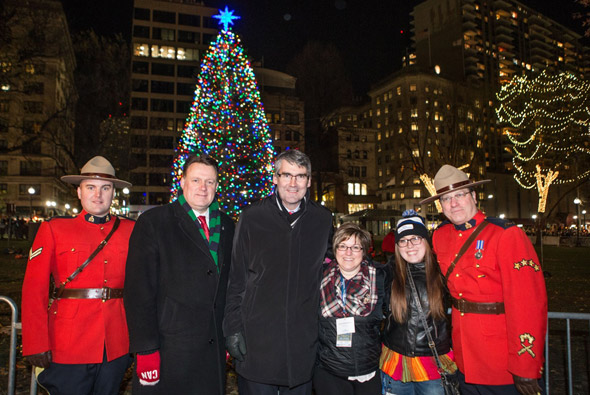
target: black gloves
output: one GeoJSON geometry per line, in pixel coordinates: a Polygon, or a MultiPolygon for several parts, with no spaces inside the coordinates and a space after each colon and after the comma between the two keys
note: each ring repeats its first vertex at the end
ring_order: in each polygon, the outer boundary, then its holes
{"type": "Polygon", "coordinates": [[[52,355],[51,351],[47,351],[45,352],[32,355],[26,356],[26,358],[32,365],[44,368],[48,368],[49,367],[52,360],[52,355]]]}
{"type": "Polygon", "coordinates": [[[246,353],[246,344],[243,336],[241,332],[231,335],[226,338],[226,348],[230,355],[235,359],[239,361],[243,361],[246,353]]]}
{"type": "Polygon", "coordinates": [[[518,391],[519,392],[524,395],[537,395],[542,393],[542,389],[539,387],[537,379],[525,378],[513,374],[513,378],[515,386],[518,391]]]}

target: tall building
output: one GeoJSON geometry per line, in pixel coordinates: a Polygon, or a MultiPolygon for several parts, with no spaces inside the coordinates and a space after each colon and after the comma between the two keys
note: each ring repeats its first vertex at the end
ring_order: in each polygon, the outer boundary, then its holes
{"type": "MultiPolygon", "coordinates": [[[[381,202],[379,208],[403,211],[407,209],[420,210],[419,201],[430,195],[425,188],[421,176],[427,174],[432,178],[442,164],[448,163],[466,167],[476,180],[482,178],[486,170],[484,148],[486,144],[482,123],[485,104],[479,91],[466,84],[444,78],[428,70],[422,70],[414,66],[405,68],[376,84],[368,93],[371,98],[371,114],[373,126],[376,130],[376,175],[378,195],[381,202]]],[[[436,213],[435,206],[431,205],[429,214],[436,213]]]]}
{"type": "Polygon", "coordinates": [[[359,106],[350,106],[337,109],[326,117],[324,128],[332,135],[335,142],[331,147],[326,147],[326,155],[332,155],[337,165],[335,172],[325,174],[323,184],[322,203],[336,213],[343,214],[349,214],[375,208],[378,202],[376,194],[377,190],[377,184],[375,170],[375,140],[377,131],[371,127],[372,123],[369,114],[371,110],[369,102],[359,106]]]}
{"type": "Polygon", "coordinates": [[[510,80],[513,75],[536,70],[551,69],[582,74],[585,66],[583,56],[584,48],[580,41],[580,35],[533,9],[515,0],[427,0],[415,6],[413,13],[413,38],[417,66],[430,68],[438,64],[450,78],[457,80],[466,80],[495,90],[500,84],[510,80]]]}
{"type": "Polygon", "coordinates": [[[584,54],[586,50],[582,44],[580,35],[533,9],[515,0],[427,0],[415,6],[412,13],[413,51],[408,62],[430,70],[437,66],[443,76],[452,80],[468,82],[482,91],[485,102],[483,116],[484,132],[486,136],[487,164],[488,169],[499,172],[506,171],[505,165],[512,159],[505,149],[506,141],[495,122],[495,95],[501,85],[516,75],[543,70],[568,71],[582,76],[588,67],[584,54]]]}
{"type": "Polygon", "coordinates": [[[287,149],[297,149],[305,152],[305,139],[304,104],[302,100],[297,97],[295,88],[296,78],[283,72],[255,66],[254,71],[256,78],[257,84],[261,94],[261,99],[264,106],[268,124],[270,128],[276,155],[277,154],[287,149]]]}
{"type": "Polygon", "coordinates": [[[0,5],[0,112],[0,210],[26,217],[33,213],[42,216],[64,211],[65,203],[73,203],[70,186],[60,181],[60,176],[77,171],[72,159],[74,152],[74,118],[77,95],[74,82],[75,57],[64,12],[60,2],[47,0],[5,0],[0,5]]]}
{"type": "Polygon", "coordinates": [[[133,184],[129,202],[135,206],[164,204],[170,200],[171,169],[175,148],[180,137],[194,97],[196,79],[198,75],[201,56],[218,33],[218,20],[211,17],[218,12],[215,8],[206,7],[202,1],[190,0],[134,0],[132,43],[132,84],[130,118],[131,148],[129,155],[130,180],[133,184]]]}

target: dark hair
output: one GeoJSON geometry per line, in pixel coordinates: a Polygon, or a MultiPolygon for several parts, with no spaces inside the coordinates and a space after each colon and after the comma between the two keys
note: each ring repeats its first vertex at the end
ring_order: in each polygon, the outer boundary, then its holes
{"type": "Polygon", "coordinates": [[[182,173],[185,174],[190,166],[195,163],[198,163],[213,167],[216,171],[216,175],[218,175],[219,170],[217,161],[211,157],[207,155],[201,155],[191,154],[187,157],[183,166],[182,173]]]}
{"type": "MultiPolygon", "coordinates": [[[[445,318],[444,312],[443,295],[443,284],[435,258],[427,239],[422,239],[426,250],[424,258],[426,277],[426,283],[430,312],[430,316],[434,319],[441,319],[445,318]]],[[[393,266],[394,276],[391,286],[391,295],[390,302],[392,315],[395,321],[402,323],[406,321],[407,315],[407,303],[406,286],[407,274],[406,267],[409,263],[404,260],[401,255],[398,248],[395,249],[395,262],[393,266]]]]}
{"type": "Polygon", "coordinates": [[[349,222],[341,225],[335,232],[333,236],[333,248],[335,249],[340,243],[349,239],[354,236],[363,249],[363,255],[366,259],[368,257],[369,251],[371,244],[371,237],[370,233],[363,228],[361,226],[351,222],[349,222]]]}
{"type": "Polygon", "coordinates": [[[308,156],[302,152],[298,150],[292,149],[284,151],[278,155],[275,161],[275,174],[278,174],[280,170],[282,162],[285,160],[294,165],[307,168],[306,169],[308,177],[311,177],[311,162],[308,156]]]}

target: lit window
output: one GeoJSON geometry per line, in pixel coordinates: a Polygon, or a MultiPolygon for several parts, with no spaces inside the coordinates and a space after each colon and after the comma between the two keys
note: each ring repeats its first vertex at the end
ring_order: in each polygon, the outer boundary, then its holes
{"type": "Polygon", "coordinates": [[[399,97],[401,94],[401,86],[397,86],[396,89],[396,93],[399,97]]]}
{"type": "Polygon", "coordinates": [[[134,53],[135,56],[149,56],[149,45],[144,43],[142,44],[135,44],[134,53]]]}
{"type": "Polygon", "coordinates": [[[409,92],[415,92],[417,89],[417,85],[415,84],[410,84],[409,90],[411,91],[409,92]]]}
{"type": "Polygon", "coordinates": [[[420,198],[421,196],[421,190],[419,189],[414,189],[413,192],[413,198],[420,198]]]}
{"type": "Polygon", "coordinates": [[[411,117],[413,118],[417,118],[418,116],[418,109],[416,108],[412,108],[411,111],[411,117]]]}
{"type": "Polygon", "coordinates": [[[414,131],[418,131],[418,124],[414,122],[411,125],[411,130],[414,131]]]}

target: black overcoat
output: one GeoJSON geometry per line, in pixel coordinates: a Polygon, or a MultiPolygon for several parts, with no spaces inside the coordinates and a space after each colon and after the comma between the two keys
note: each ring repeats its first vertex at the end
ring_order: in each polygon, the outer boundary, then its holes
{"type": "Polygon", "coordinates": [[[330,211],[312,201],[307,201],[300,216],[292,228],[288,219],[277,203],[275,194],[245,208],[238,223],[234,243],[223,332],[226,336],[239,332],[244,334],[247,351],[243,362],[236,362],[236,371],[248,380],[266,384],[293,387],[311,380],[317,350],[318,324],[319,288],[324,257],[331,245],[332,229],[332,216],[330,211]]]}
{"type": "Polygon", "coordinates": [[[221,212],[221,232],[218,252],[219,272],[215,264],[206,241],[201,235],[199,227],[177,201],[166,205],[148,210],[139,217],[130,239],[126,271],[124,299],[130,338],[130,352],[143,352],[159,349],[161,356],[161,380],[156,386],[140,386],[134,373],[134,393],[147,394],[225,394],[225,344],[222,332],[222,324],[235,223],[226,215],[221,212]]]}

